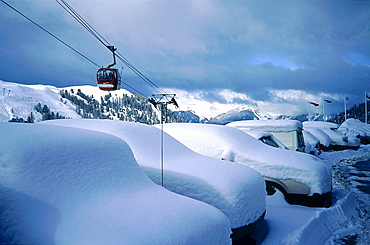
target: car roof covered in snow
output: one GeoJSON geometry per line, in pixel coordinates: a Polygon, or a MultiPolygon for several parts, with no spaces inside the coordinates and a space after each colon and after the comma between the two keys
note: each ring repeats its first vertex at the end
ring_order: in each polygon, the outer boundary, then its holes
{"type": "Polygon", "coordinates": [[[303,125],[303,127],[312,127],[323,128],[336,129],[338,128],[338,124],[330,122],[318,121],[306,121],[302,123],[303,125]]]}
{"type": "Polygon", "coordinates": [[[287,132],[294,131],[298,129],[302,129],[302,124],[300,121],[294,120],[246,120],[242,121],[237,121],[226,124],[226,126],[235,127],[235,128],[252,130],[256,130],[272,132],[287,132]]]}
{"type": "Polygon", "coordinates": [[[365,136],[370,137],[370,124],[368,124],[364,123],[357,119],[350,118],[343,122],[339,128],[339,130],[343,132],[347,135],[356,137],[357,136],[365,136]]]}
{"type": "Polygon", "coordinates": [[[305,126],[304,131],[307,131],[317,138],[320,142],[323,145],[327,147],[331,144],[332,140],[331,139],[322,129],[315,127],[306,127],[305,126]]]}
{"type": "Polygon", "coordinates": [[[305,130],[302,131],[302,132],[304,136],[304,140],[308,142],[306,143],[312,144],[310,145],[315,145],[320,143],[320,140],[311,133],[309,131],[305,130]]]}
{"type": "MultiPolygon", "coordinates": [[[[163,163],[164,169],[164,187],[176,193],[194,198],[212,205],[223,211],[230,220],[232,229],[247,225],[255,221],[262,215],[265,210],[265,199],[266,197],[264,180],[260,174],[253,169],[233,163],[227,163],[223,161],[201,155],[189,149],[169,135],[165,133],[164,136],[163,147],[164,159],[163,163]]],[[[129,122],[108,120],[88,119],[78,120],[58,120],[46,121],[42,123],[83,128],[112,134],[126,141],[130,146],[138,163],[149,177],[158,184],[161,184],[161,130],[155,127],[145,124],[129,122]]]]}
{"type": "Polygon", "coordinates": [[[322,161],[315,157],[307,154],[271,147],[259,141],[247,134],[236,128],[218,125],[187,123],[173,123],[164,125],[164,130],[171,135],[190,148],[202,154],[214,157],[220,159],[228,160],[252,167],[265,176],[278,179],[291,179],[308,186],[313,193],[324,193],[330,191],[331,185],[331,171],[322,161]]]}
{"type": "Polygon", "coordinates": [[[269,137],[274,136],[270,133],[265,131],[253,130],[248,130],[240,129],[244,132],[247,133],[253,137],[257,139],[259,139],[263,137],[269,137]]]}
{"type": "Polygon", "coordinates": [[[122,140],[111,135],[87,130],[46,125],[32,124],[0,123],[0,152],[1,156],[0,169],[0,219],[2,223],[0,227],[1,240],[5,243],[20,244],[152,244],[196,243],[230,244],[230,222],[223,213],[210,205],[173,193],[153,183],[142,171],[138,165],[129,146],[122,140]]]}

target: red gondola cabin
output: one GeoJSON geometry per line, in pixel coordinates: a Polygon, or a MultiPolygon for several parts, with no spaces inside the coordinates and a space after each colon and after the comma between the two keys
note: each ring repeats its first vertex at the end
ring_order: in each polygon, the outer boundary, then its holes
{"type": "Polygon", "coordinates": [[[120,88],[120,84],[121,80],[120,75],[117,69],[111,68],[100,68],[97,72],[97,79],[98,87],[102,90],[108,91],[119,90],[120,88]]]}

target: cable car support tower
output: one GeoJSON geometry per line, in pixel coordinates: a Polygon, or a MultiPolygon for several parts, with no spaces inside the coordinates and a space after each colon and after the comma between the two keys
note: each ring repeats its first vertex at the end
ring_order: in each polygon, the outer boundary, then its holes
{"type": "Polygon", "coordinates": [[[175,99],[176,94],[170,94],[165,93],[161,94],[155,94],[151,95],[154,97],[148,99],[148,101],[152,104],[153,104],[156,109],[160,110],[160,115],[161,121],[160,119],[161,125],[161,143],[160,141],[161,147],[161,184],[163,187],[164,183],[164,134],[163,125],[166,121],[167,117],[167,105],[170,104],[174,104],[177,108],[179,107],[175,99]]]}

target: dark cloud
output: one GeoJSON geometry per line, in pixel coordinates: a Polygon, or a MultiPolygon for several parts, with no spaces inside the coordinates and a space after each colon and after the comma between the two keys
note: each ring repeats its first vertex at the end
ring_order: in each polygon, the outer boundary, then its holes
{"type": "MultiPolygon", "coordinates": [[[[256,100],[273,100],[270,90],[300,90],[315,94],[323,93],[342,94],[360,100],[365,90],[370,90],[370,1],[364,1],[210,1],[126,1],[110,0],[106,1],[70,0],[69,2],[85,19],[120,51],[137,68],[160,87],[175,88],[190,91],[202,90],[209,94],[209,99],[220,100],[211,91],[226,89],[245,94],[256,100]]],[[[37,83],[53,84],[60,87],[64,86],[84,84],[95,84],[95,74],[97,67],[69,49],[0,2],[0,63],[0,79],[32,84],[37,83]]],[[[105,66],[111,63],[111,54],[54,1],[39,0],[31,1],[22,1],[8,0],[9,3],[101,66],[105,66]]],[[[126,67],[123,71],[124,81],[136,89],[150,95],[156,91],[142,81],[126,67]]],[[[118,63],[118,68],[125,65],[118,63]]]]}

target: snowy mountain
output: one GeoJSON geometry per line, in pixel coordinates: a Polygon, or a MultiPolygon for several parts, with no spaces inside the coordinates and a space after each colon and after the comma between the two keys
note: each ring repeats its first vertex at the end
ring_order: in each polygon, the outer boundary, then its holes
{"type": "MultiPolygon", "coordinates": [[[[0,95],[0,121],[5,121],[34,122],[51,119],[62,118],[93,118],[110,119],[141,122],[150,124],[159,123],[160,116],[158,111],[149,103],[145,97],[140,95],[131,93],[124,89],[117,91],[110,92],[102,91],[93,86],[75,86],[63,88],[57,88],[53,86],[43,85],[26,85],[2,81],[0,81],[0,88],[2,88],[0,95]]],[[[181,100],[181,109],[173,112],[169,110],[167,121],[205,122],[206,123],[225,124],[232,121],[240,120],[270,118],[269,115],[261,113],[256,105],[244,105],[240,103],[227,103],[229,104],[215,103],[195,98],[192,100],[181,100]],[[190,102],[196,104],[196,110],[180,110],[189,105],[190,102]]]]}
{"type": "Polygon", "coordinates": [[[8,121],[14,119],[23,119],[26,121],[28,117],[33,117],[34,121],[38,121],[42,120],[43,115],[34,108],[40,103],[42,106],[46,105],[50,112],[57,112],[57,113],[67,118],[81,118],[75,110],[76,106],[72,104],[69,100],[63,99],[59,94],[59,89],[53,86],[39,85],[24,85],[15,83],[5,82],[0,80],[0,121],[8,121]]]}
{"type": "Polygon", "coordinates": [[[268,119],[267,115],[261,115],[260,111],[256,108],[254,108],[250,106],[238,106],[240,107],[231,110],[225,113],[223,113],[214,117],[210,118],[208,122],[210,123],[217,124],[222,124],[222,125],[226,124],[230,122],[244,120],[253,120],[268,119]]]}
{"type": "MultiPolygon", "coordinates": [[[[132,93],[124,89],[111,92],[101,91],[97,87],[88,85],[59,88],[47,85],[25,85],[0,80],[0,121],[31,122],[62,118],[94,118],[132,121],[150,124],[160,123],[160,112],[149,103],[146,97],[132,93]]],[[[243,120],[276,119],[295,119],[301,121],[307,120],[308,115],[288,110],[284,111],[284,104],[277,107],[270,103],[259,101],[254,101],[248,97],[231,91],[221,91],[214,94],[171,90],[177,94],[176,99],[180,108],[173,112],[170,106],[166,118],[167,122],[182,122],[224,124],[234,121],[243,120]]],[[[357,118],[363,121],[363,103],[348,110],[348,117],[357,118]]],[[[344,112],[337,115],[327,115],[327,120],[341,124],[344,120],[344,112]]],[[[311,120],[323,120],[323,113],[316,112],[311,114],[311,120]]],[[[288,107],[293,105],[285,105],[288,107]]]]}
{"type": "MultiPolygon", "coordinates": [[[[110,92],[102,91],[93,86],[77,86],[62,88],[57,88],[53,86],[39,85],[24,85],[15,83],[0,81],[0,88],[2,88],[0,95],[0,121],[27,122],[34,122],[53,119],[64,118],[92,118],[109,119],[131,121],[146,123],[150,124],[159,123],[160,116],[158,111],[149,103],[146,97],[137,94],[133,94],[126,90],[122,89],[118,91],[110,92]]],[[[167,113],[167,122],[179,121],[183,121],[170,112],[167,113]]]]}

